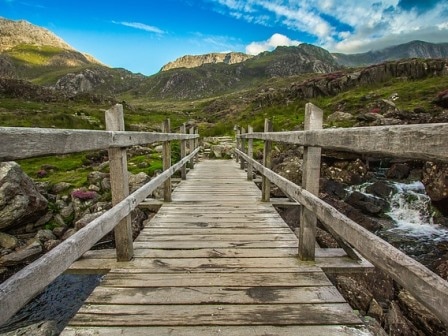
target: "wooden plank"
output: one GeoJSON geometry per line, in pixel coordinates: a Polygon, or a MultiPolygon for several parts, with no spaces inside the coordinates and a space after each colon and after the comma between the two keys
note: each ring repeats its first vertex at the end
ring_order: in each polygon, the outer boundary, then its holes
{"type": "Polygon", "coordinates": [[[270,335],[293,336],[301,335],[312,336],[366,336],[371,335],[368,331],[360,326],[321,325],[317,326],[298,325],[290,326],[277,326],[263,325],[261,326],[206,326],[184,327],[180,326],[158,327],[110,327],[97,327],[93,326],[85,327],[81,327],[69,326],[62,332],[61,336],[120,336],[124,335],[143,336],[197,336],[201,335],[214,336],[251,336],[270,335]]]}
{"type": "MultiPolygon", "coordinates": [[[[163,170],[165,171],[169,169],[171,166],[171,144],[168,140],[167,142],[163,142],[162,147],[163,145],[162,152],[163,170]]],[[[163,188],[164,202],[171,202],[172,198],[171,196],[172,190],[171,178],[169,176],[169,178],[165,180],[163,188]]],[[[162,131],[165,133],[170,133],[171,129],[170,119],[166,119],[163,123],[162,131]]]]}
{"type": "Polygon", "coordinates": [[[110,147],[129,147],[137,145],[144,145],[152,143],[173,140],[190,139],[198,137],[196,134],[189,135],[175,134],[151,133],[122,131],[104,131],[34,128],[9,127],[0,127],[0,161],[6,161],[22,159],[34,157],[65,154],[106,149],[110,147]]]}
{"type": "MultiPolygon", "coordinates": [[[[263,166],[271,168],[272,164],[272,142],[270,141],[265,141],[264,143],[263,154],[263,166]]],[[[271,185],[269,180],[263,176],[262,179],[262,201],[265,202],[269,202],[270,199],[271,185]]],[[[265,119],[264,130],[264,132],[272,132],[273,130],[273,125],[271,120],[265,119]]]]}
{"type": "Polygon", "coordinates": [[[253,287],[158,287],[136,288],[98,287],[93,292],[86,301],[87,304],[193,304],[253,304],[258,303],[287,304],[310,303],[345,303],[344,299],[334,286],[304,287],[277,287],[273,286],[253,287]]]}
{"type": "Polygon", "coordinates": [[[360,320],[353,314],[349,305],[345,303],[323,303],[319,304],[291,304],[285,305],[281,304],[273,305],[232,305],[228,304],[220,305],[90,305],[83,306],[75,317],[70,321],[70,325],[95,326],[101,325],[108,326],[121,326],[125,325],[136,326],[146,326],[169,325],[173,326],[184,325],[194,326],[215,325],[286,325],[297,324],[312,325],[333,324],[360,325],[360,320]]]}
{"type": "MultiPolygon", "coordinates": [[[[109,272],[102,282],[102,286],[117,287],[162,287],[167,286],[171,287],[214,286],[228,286],[243,287],[266,286],[282,286],[287,287],[310,286],[327,286],[332,284],[323,272],[318,272],[284,273],[280,276],[274,273],[249,272],[243,273],[199,273],[195,272],[190,274],[174,273],[146,273],[136,274],[109,272]]],[[[205,265],[202,269],[207,269],[209,265],[205,265]]],[[[243,267],[237,265],[235,267],[243,267]]],[[[165,267],[162,264],[161,268],[165,267]]]]}
{"type": "Polygon", "coordinates": [[[149,231],[145,231],[140,234],[143,235],[149,236],[178,235],[233,235],[237,233],[240,234],[258,234],[260,233],[265,234],[269,233],[278,234],[293,234],[288,228],[260,228],[256,230],[252,228],[243,228],[239,229],[233,228],[187,228],[183,227],[179,228],[172,227],[170,228],[154,228],[149,231]]]}
{"type": "MultiPolygon", "coordinates": [[[[183,158],[187,155],[186,148],[186,140],[181,140],[180,145],[180,152],[181,158],[183,158]]],[[[187,172],[186,168],[186,164],[184,164],[181,169],[181,178],[182,180],[186,180],[187,172]]],[[[181,133],[186,134],[186,123],[183,123],[181,127],[181,133]]]]}
{"type": "Polygon", "coordinates": [[[448,161],[448,123],[441,123],[437,124],[430,124],[387,126],[361,127],[351,128],[333,128],[314,131],[309,131],[258,133],[246,134],[242,136],[247,139],[249,138],[289,143],[307,146],[317,146],[325,149],[354,152],[362,154],[375,155],[386,157],[396,157],[412,159],[444,161],[448,161]]]}
{"type": "Polygon", "coordinates": [[[204,234],[191,236],[185,235],[158,236],[145,235],[144,237],[145,241],[151,242],[152,241],[169,241],[174,243],[173,248],[177,242],[184,241],[199,241],[203,240],[208,241],[227,241],[231,242],[248,241],[297,241],[297,237],[290,235],[278,234],[274,234],[268,233],[264,234],[260,233],[261,234],[242,234],[226,235],[204,234]]]}
{"type": "Polygon", "coordinates": [[[251,241],[247,240],[233,241],[203,241],[199,240],[195,241],[177,241],[174,246],[172,241],[151,241],[150,245],[145,239],[138,239],[134,244],[135,248],[139,248],[141,246],[148,246],[151,248],[174,249],[180,250],[187,249],[212,248],[260,248],[293,247],[297,248],[297,241],[251,241]]]}

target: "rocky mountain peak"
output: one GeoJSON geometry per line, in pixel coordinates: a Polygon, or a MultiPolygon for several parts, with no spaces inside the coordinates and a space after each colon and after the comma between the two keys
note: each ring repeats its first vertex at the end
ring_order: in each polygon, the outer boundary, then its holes
{"type": "Polygon", "coordinates": [[[74,50],[71,46],[53,33],[44,28],[36,26],[24,20],[20,20],[16,21],[3,18],[0,17],[0,52],[2,52],[23,44],[38,46],[51,46],[69,50],[74,50]]]}
{"type": "Polygon", "coordinates": [[[229,53],[212,53],[201,55],[189,55],[183,56],[179,58],[172,62],[168,63],[161,68],[161,71],[165,71],[178,68],[193,68],[198,67],[205,64],[213,64],[220,63],[231,64],[240,63],[245,61],[253,57],[253,56],[238,52],[231,52],[229,53]]]}

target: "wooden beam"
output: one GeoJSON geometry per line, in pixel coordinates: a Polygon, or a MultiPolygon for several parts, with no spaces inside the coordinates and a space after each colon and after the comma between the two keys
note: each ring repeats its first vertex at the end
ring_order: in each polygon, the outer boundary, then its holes
{"type": "MultiPolygon", "coordinates": [[[[183,159],[186,155],[186,140],[181,140],[180,145],[181,159],[183,159]]],[[[181,171],[181,178],[182,180],[186,180],[187,171],[186,170],[186,164],[182,166],[181,171]]],[[[186,125],[184,122],[183,125],[181,127],[181,133],[184,134],[186,133],[186,125]]]]}
{"type": "MultiPolygon", "coordinates": [[[[313,261],[315,258],[316,233],[317,219],[316,215],[307,208],[302,208],[300,219],[299,250],[299,257],[303,260],[313,261]]],[[[302,187],[314,195],[318,195],[319,191],[320,168],[321,156],[321,148],[310,146],[304,146],[303,158],[302,187]]],[[[323,120],[323,111],[311,103],[307,103],[305,109],[305,130],[316,130],[322,128],[323,120]]]]}
{"type": "MultiPolygon", "coordinates": [[[[272,142],[268,140],[265,140],[264,144],[263,157],[263,165],[269,169],[271,168],[272,164],[272,142]]],[[[270,198],[270,193],[271,185],[269,179],[268,179],[264,176],[262,176],[262,199],[260,199],[264,202],[269,202],[270,198]]],[[[267,132],[272,132],[273,128],[273,125],[271,121],[267,119],[265,119],[264,131],[267,132]]]]}
{"type": "MultiPolygon", "coordinates": [[[[316,196],[300,187],[257,162],[252,160],[254,167],[262,174],[268,178],[281,189],[284,193],[316,214],[319,220],[331,226],[336,233],[349,243],[368,260],[388,274],[399,284],[408,290],[421,303],[444,323],[448,324],[448,283],[443,279],[424,266],[356,223],[316,196]]],[[[243,152],[238,153],[248,160],[250,159],[243,152]]]]}
{"type": "MultiPolygon", "coordinates": [[[[242,138],[240,140],[240,150],[244,152],[245,152],[245,144],[246,140],[242,138]]],[[[240,160],[240,169],[244,170],[245,166],[245,162],[241,157],[240,160]]],[[[241,135],[245,134],[246,132],[244,127],[242,127],[241,130],[241,135]]]]}
{"type": "MultiPolygon", "coordinates": [[[[189,144],[190,149],[190,153],[192,153],[195,149],[195,143],[194,138],[191,138],[189,144]]],[[[190,169],[194,169],[194,163],[195,161],[193,156],[190,160],[189,165],[190,163],[190,169]]],[[[195,133],[195,128],[193,125],[189,130],[190,135],[194,135],[195,133]]]]}
{"type": "MultiPolygon", "coordinates": [[[[168,141],[163,143],[163,150],[162,154],[163,160],[163,171],[168,170],[171,166],[171,143],[168,141]]],[[[171,202],[171,190],[172,186],[171,182],[171,178],[169,177],[164,183],[164,201],[167,202],[171,202]]],[[[171,130],[170,119],[166,119],[163,124],[162,128],[164,133],[170,133],[171,130]]]]}
{"type": "Polygon", "coordinates": [[[326,149],[353,152],[363,154],[425,160],[448,161],[448,123],[441,123],[439,124],[430,124],[387,126],[364,127],[350,128],[339,128],[309,131],[282,132],[270,133],[259,133],[245,134],[244,138],[260,139],[309,146],[316,146],[326,149]]]}
{"type": "Polygon", "coordinates": [[[127,197],[111,209],[93,221],[37,260],[24,268],[0,284],[0,300],[2,307],[2,314],[0,314],[0,326],[4,323],[20,309],[24,305],[40,292],[58,276],[70,267],[70,265],[93,246],[96,242],[109,232],[125,217],[143,201],[158,187],[163,184],[165,180],[174,174],[184,164],[200,150],[197,149],[186,157],[127,197]]]}
{"type": "MultiPolygon", "coordinates": [[[[247,179],[250,181],[254,180],[253,179],[253,167],[251,163],[249,162],[247,162],[247,179]]],[[[248,151],[247,153],[250,158],[253,158],[253,139],[248,139],[248,151]]],[[[249,125],[248,128],[248,133],[253,133],[253,127],[249,125]]]]}
{"type": "Polygon", "coordinates": [[[61,155],[65,154],[106,149],[112,147],[117,148],[128,147],[136,145],[144,145],[152,143],[172,140],[193,139],[199,136],[194,134],[186,135],[170,133],[171,134],[118,131],[71,130],[57,129],[33,128],[4,127],[0,127],[0,161],[15,160],[34,157],[53,155],[61,155]]]}
{"type": "MultiPolygon", "coordinates": [[[[127,153],[126,148],[110,148],[108,152],[110,167],[110,177],[112,197],[112,204],[115,205],[124,199],[129,195],[129,184],[127,164],[127,153]]],[[[117,259],[119,261],[128,261],[132,259],[133,255],[133,246],[131,220],[131,216],[129,215],[120,221],[118,225],[114,229],[117,259]]],[[[106,129],[109,131],[124,131],[125,126],[124,123],[123,106],[118,104],[105,112],[106,129]]]]}

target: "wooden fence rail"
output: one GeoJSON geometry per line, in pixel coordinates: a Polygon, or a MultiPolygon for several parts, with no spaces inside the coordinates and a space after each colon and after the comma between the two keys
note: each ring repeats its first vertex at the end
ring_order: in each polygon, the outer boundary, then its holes
{"type": "MultiPolygon", "coordinates": [[[[314,215],[334,233],[359,251],[363,256],[388,274],[398,283],[408,290],[428,309],[448,325],[448,283],[443,279],[419,263],[342,214],[325,202],[321,200],[311,191],[306,190],[307,183],[301,187],[275,173],[240,150],[236,149],[236,154],[240,159],[249,163],[266,178],[276,185],[289,197],[299,203],[314,215]]],[[[262,139],[268,142],[275,141],[336,150],[341,150],[361,153],[378,154],[416,159],[430,159],[444,161],[448,161],[448,124],[357,128],[353,129],[307,130],[302,132],[254,133],[242,134],[238,136],[248,139],[262,139]]],[[[305,247],[299,247],[299,251],[314,249],[315,237],[311,243],[312,234],[305,239],[299,239],[299,244],[309,244],[305,247]]],[[[317,108],[311,104],[307,104],[306,110],[310,113],[319,112],[317,108]]],[[[307,228],[310,233],[314,230],[307,228]]],[[[315,180],[320,177],[314,176],[315,180]]],[[[304,259],[309,259],[306,255],[304,259]]]]}
{"type": "MultiPolygon", "coordinates": [[[[162,185],[177,171],[198,154],[199,148],[190,147],[190,155],[184,157],[177,163],[169,167],[156,177],[136,191],[119,201],[109,210],[50,251],[8,279],[0,285],[0,300],[1,304],[0,325],[4,323],[24,305],[67,269],[75,261],[87,251],[99,240],[112,230],[158,187],[162,185]]],[[[134,132],[49,130],[21,128],[0,128],[0,155],[1,159],[14,157],[21,158],[52,154],[63,154],[96,149],[125,147],[137,144],[143,144],[160,141],[195,139],[199,135],[179,134],[142,134],[134,132]],[[49,146],[49,141],[55,141],[54,145],[47,148],[47,152],[43,151],[46,147],[38,140],[43,138],[49,146]],[[96,141],[95,135],[99,135],[100,140],[96,141]],[[73,144],[74,139],[77,139],[77,143],[73,144]],[[32,154],[27,153],[27,148],[32,154]],[[4,142],[7,138],[9,142],[4,142]]],[[[120,114],[123,108],[119,104],[107,112],[120,114]]],[[[129,249],[129,241],[125,241],[123,249],[129,249]]],[[[129,252],[126,258],[118,258],[122,260],[129,260],[129,252]]],[[[124,168],[119,166],[118,170],[124,168]]]]}

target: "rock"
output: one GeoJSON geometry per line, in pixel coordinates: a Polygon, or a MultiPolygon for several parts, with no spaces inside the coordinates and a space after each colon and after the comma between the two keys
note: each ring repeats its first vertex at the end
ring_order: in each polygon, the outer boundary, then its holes
{"type": "Polygon", "coordinates": [[[329,122],[334,122],[345,121],[354,119],[353,115],[349,113],[338,111],[336,111],[328,116],[326,121],[329,122]]]}
{"type": "Polygon", "coordinates": [[[68,219],[74,215],[74,207],[72,202],[66,206],[62,208],[61,209],[59,213],[64,220],[64,221],[68,219]]]}
{"type": "Polygon", "coordinates": [[[425,186],[426,191],[431,200],[436,201],[440,201],[448,197],[448,164],[444,163],[426,162],[423,169],[423,175],[422,182],[425,186]]]}
{"type": "Polygon", "coordinates": [[[320,190],[330,196],[340,198],[338,199],[343,199],[347,196],[347,192],[345,189],[345,185],[336,181],[321,178],[320,183],[320,190]]]}
{"type": "Polygon", "coordinates": [[[448,89],[438,93],[437,97],[433,100],[433,103],[443,108],[448,108],[448,89]]]}
{"type": "Polygon", "coordinates": [[[89,173],[87,178],[89,183],[89,184],[98,185],[100,184],[103,179],[109,177],[109,174],[98,171],[93,171],[89,173]]]}
{"type": "Polygon", "coordinates": [[[22,264],[34,259],[37,255],[41,254],[42,250],[42,246],[38,242],[34,242],[34,243],[28,246],[22,250],[13,252],[4,256],[0,258],[0,267],[11,266],[22,264]]]}
{"type": "Polygon", "coordinates": [[[36,235],[35,238],[41,242],[44,243],[45,241],[52,240],[56,239],[56,237],[51,230],[39,230],[36,235]]]}
{"type": "Polygon", "coordinates": [[[55,247],[61,243],[61,240],[53,239],[54,240],[49,240],[44,243],[44,247],[45,251],[49,251],[53,249],[55,247]]]}
{"type": "Polygon", "coordinates": [[[131,219],[132,233],[133,239],[135,239],[143,228],[143,224],[144,222],[147,218],[146,214],[141,210],[137,208],[131,212],[131,219]]]}
{"type": "Polygon", "coordinates": [[[370,196],[357,191],[354,191],[347,197],[346,202],[351,205],[359,209],[363,212],[369,214],[378,215],[387,211],[389,206],[387,202],[381,199],[370,196]]]}
{"type": "Polygon", "coordinates": [[[51,190],[54,194],[58,194],[70,188],[71,186],[71,184],[66,182],[58,182],[60,183],[56,183],[51,189],[51,190]]]}
{"type": "Polygon", "coordinates": [[[331,167],[326,164],[322,164],[322,177],[342,183],[350,185],[359,184],[363,182],[368,172],[367,166],[359,159],[352,161],[339,161],[335,162],[331,167]]]}
{"type": "Polygon", "coordinates": [[[386,177],[389,179],[400,179],[398,180],[404,179],[408,177],[410,173],[410,168],[408,164],[404,163],[398,163],[394,164],[388,169],[386,173],[386,177]]]}
{"type": "Polygon", "coordinates": [[[53,232],[53,233],[57,238],[61,238],[67,230],[67,227],[65,226],[57,226],[59,227],[55,227],[52,232],[53,232]]]}
{"type": "Polygon", "coordinates": [[[378,181],[374,182],[371,186],[366,187],[366,192],[382,198],[385,200],[390,199],[390,198],[393,194],[397,192],[397,189],[392,185],[386,181],[380,180],[382,181],[378,181]]]}
{"type": "Polygon", "coordinates": [[[336,276],[336,286],[343,296],[347,299],[349,304],[353,307],[358,309],[362,311],[364,316],[369,309],[373,297],[372,293],[365,287],[361,285],[354,279],[350,277],[346,276],[336,276]]]}
{"type": "Polygon", "coordinates": [[[210,156],[212,158],[230,158],[232,154],[233,150],[233,146],[229,145],[220,144],[218,145],[212,145],[210,149],[211,149],[210,156]]]}
{"type": "Polygon", "coordinates": [[[61,214],[56,214],[53,218],[54,222],[59,226],[64,226],[68,223],[65,223],[65,221],[61,214]]]}
{"type": "Polygon", "coordinates": [[[64,241],[65,240],[72,236],[72,235],[76,233],[76,230],[73,228],[69,229],[68,229],[63,235],[61,239],[64,241]]]}
{"type": "Polygon", "coordinates": [[[417,332],[412,324],[403,314],[398,305],[395,301],[392,301],[388,312],[385,319],[386,329],[388,331],[388,335],[393,336],[418,336],[422,335],[417,332]]]}
{"type": "Polygon", "coordinates": [[[135,191],[150,181],[151,179],[146,173],[142,172],[141,172],[137,174],[130,174],[129,177],[129,185],[130,193],[131,193],[135,191]]]}
{"type": "Polygon", "coordinates": [[[46,211],[48,202],[38,191],[31,179],[23,172],[18,164],[14,162],[1,162],[0,167],[0,229],[11,228],[26,224],[39,218],[46,211]]]}
{"type": "Polygon", "coordinates": [[[40,227],[44,225],[50,221],[53,217],[53,216],[52,212],[47,212],[44,216],[40,218],[35,222],[34,227],[40,227]]]}
{"type": "Polygon", "coordinates": [[[91,184],[90,186],[89,184],[88,190],[91,191],[99,192],[100,191],[100,187],[93,184],[91,184]]]}
{"type": "Polygon", "coordinates": [[[106,191],[111,190],[110,178],[104,178],[101,182],[101,189],[106,191]]]}
{"type": "Polygon", "coordinates": [[[12,250],[16,248],[18,244],[18,242],[17,238],[11,235],[1,232],[0,233],[0,247],[7,249],[11,249],[12,250]]]}
{"type": "Polygon", "coordinates": [[[372,317],[381,322],[382,321],[384,316],[384,312],[382,308],[376,300],[374,297],[370,303],[370,305],[367,314],[372,317]]]}
{"type": "Polygon", "coordinates": [[[444,335],[448,335],[448,330],[446,326],[437,318],[432,314],[421,304],[406,290],[401,290],[398,296],[398,300],[403,311],[406,316],[416,327],[425,332],[426,335],[440,336],[444,335]]]}
{"type": "Polygon", "coordinates": [[[102,215],[105,211],[101,211],[101,212],[91,214],[87,214],[77,221],[75,222],[74,226],[76,230],[77,231],[81,229],[91,222],[92,221],[102,215]]]}
{"type": "Polygon", "coordinates": [[[19,328],[15,330],[4,333],[1,334],[4,336],[56,336],[60,334],[60,332],[55,321],[42,321],[37,323],[29,325],[25,327],[19,328]]]}

